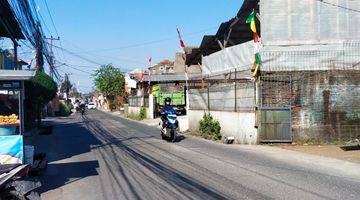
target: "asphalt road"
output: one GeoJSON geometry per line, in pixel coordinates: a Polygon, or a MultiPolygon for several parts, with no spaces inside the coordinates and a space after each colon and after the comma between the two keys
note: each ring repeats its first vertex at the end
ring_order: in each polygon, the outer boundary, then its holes
{"type": "Polygon", "coordinates": [[[50,161],[47,171],[42,180],[44,185],[41,190],[43,199],[105,199],[109,200],[120,199],[287,199],[360,199],[360,176],[353,176],[345,173],[348,165],[344,166],[344,173],[340,170],[331,170],[331,161],[328,168],[319,167],[314,163],[302,161],[296,154],[271,156],[254,148],[241,147],[237,145],[224,145],[192,137],[180,137],[181,141],[174,144],[161,140],[159,132],[156,128],[150,127],[99,111],[91,111],[83,118],[77,114],[68,119],[59,119],[55,121],[56,127],[53,135],[46,139],[47,150],[50,161]]]}

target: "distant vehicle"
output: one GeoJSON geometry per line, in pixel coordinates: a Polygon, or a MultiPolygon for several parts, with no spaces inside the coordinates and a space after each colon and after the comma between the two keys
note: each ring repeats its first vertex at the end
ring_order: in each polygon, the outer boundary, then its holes
{"type": "Polygon", "coordinates": [[[96,107],[95,103],[91,102],[90,102],[87,107],[89,108],[87,109],[96,109],[96,107]]]}

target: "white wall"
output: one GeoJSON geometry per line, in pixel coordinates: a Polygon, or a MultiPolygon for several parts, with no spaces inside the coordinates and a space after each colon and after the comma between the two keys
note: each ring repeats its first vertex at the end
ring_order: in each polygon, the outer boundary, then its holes
{"type": "MultiPolygon", "coordinates": [[[[336,43],[348,40],[360,40],[360,17],[359,13],[340,8],[313,0],[262,0],[260,3],[261,27],[262,42],[266,45],[291,45],[314,44],[325,44],[336,43]]],[[[345,7],[360,10],[360,0],[327,0],[327,2],[345,7]]]]}
{"type": "Polygon", "coordinates": [[[139,115],[141,107],[130,107],[129,105],[128,110],[128,114],[131,115],[139,115]]]}
{"type": "MultiPolygon", "coordinates": [[[[221,127],[221,132],[222,136],[235,136],[236,142],[242,144],[257,144],[257,130],[258,129],[254,128],[255,124],[255,113],[244,113],[234,112],[214,111],[210,112],[214,119],[219,120],[221,127]]],[[[199,121],[201,120],[203,116],[205,111],[195,110],[191,110],[188,112],[189,124],[189,130],[197,130],[199,125],[199,121]]]]}

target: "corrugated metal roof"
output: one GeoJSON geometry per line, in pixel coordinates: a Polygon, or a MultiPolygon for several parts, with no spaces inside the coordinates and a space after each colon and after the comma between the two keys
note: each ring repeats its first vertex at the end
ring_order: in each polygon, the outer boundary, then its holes
{"type": "Polygon", "coordinates": [[[0,20],[4,23],[0,23],[0,37],[5,37],[17,39],[25,39],[25,38],[22,32],[19,24],[17,21],[15,16],[14,15],[10,5],[8,2],[9,1],[2,1],[4,0],[0,1],[0,11],[1,9],[0,16],[0,20]]]}
{"type": "Polygon", "coordinates": [[[35,71],[21,70],[0,70],[0,80],[27,80],[34,76],[35,76],[35,71]]]}
{"type": "MultiPolygon", "coordinates": [[[[185,74],[155,74],[150,76],[148,75],[144,75],[144,81],[149,81],[149,76],[151,82],[164,82],[181,81],[186,81],[186,77],[185,74]]],[[[192,79],[194,77],[201,77],[201,74],[188,74],[189,79],[192,79]]]]}

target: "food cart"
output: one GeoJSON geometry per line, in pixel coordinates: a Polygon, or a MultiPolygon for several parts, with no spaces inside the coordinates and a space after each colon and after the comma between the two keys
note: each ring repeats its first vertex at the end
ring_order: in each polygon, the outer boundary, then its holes
{"type": "Polygon", "coordinates": [[[24,148],[23,144],[24,122],[24,81],[28,80],[35,75],[35,71],[15,70],[0,70],[0,147],[0,168],[2,164],[3,165],[24,164],[24,148]]]}

